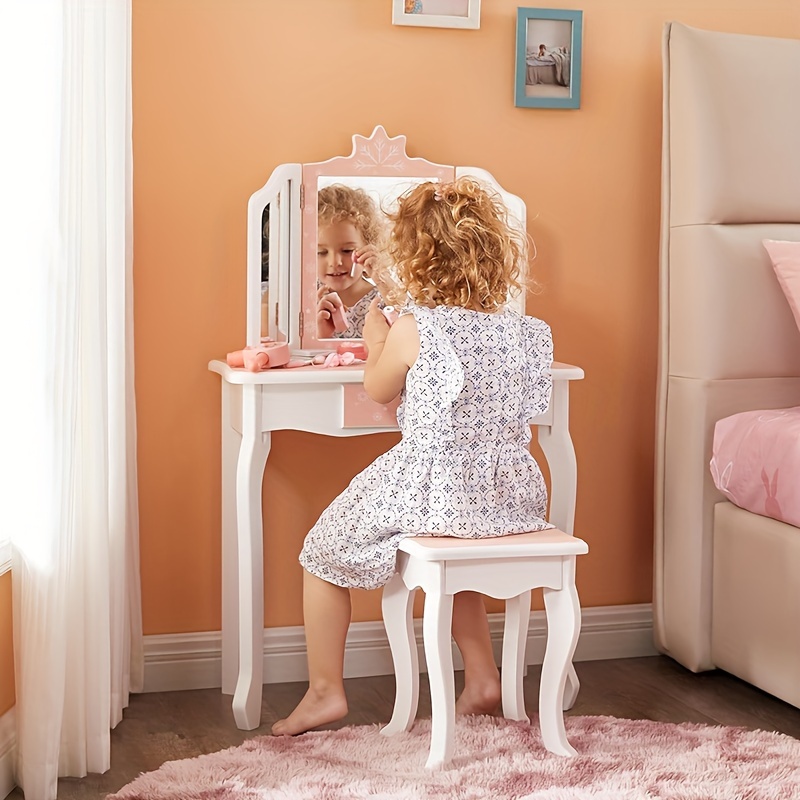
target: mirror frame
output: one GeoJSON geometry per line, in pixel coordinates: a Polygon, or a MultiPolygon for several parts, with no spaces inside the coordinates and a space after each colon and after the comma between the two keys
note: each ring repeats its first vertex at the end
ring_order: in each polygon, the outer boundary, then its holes
{"type": "Polygon", "coordinates": [[[410,158],[406,152],[406,138],[404,134],[390,138],[383,127],[378,124],[369,137],[353,134],[353,150],[349,156],[337,156],[322,162],[304,164],[302,170],[303,179],[301,312],[300,335],[303,350],[317,351],[335,349],[342,339],[317,339],[316,309],[317,305],[317,267],[318,205],[317,201],[318,185],[320,176],[355,177],[421,178],[451,182],[455,177],[455,166],[432,163],[422,158],[410,158]]]}

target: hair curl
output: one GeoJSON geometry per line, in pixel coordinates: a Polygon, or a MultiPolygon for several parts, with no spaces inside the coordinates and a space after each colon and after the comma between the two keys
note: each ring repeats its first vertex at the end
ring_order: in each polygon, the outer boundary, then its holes
{"type": "Polygon", "coordinates": [[[373,200],[365,190],[340,184],[333,184],[318,190],[318,228],[344,221],[352,223],[364,240],[364,244],[380,244],[385,234],[385,219],[373,200]]]}
{"type": "Polygon", "coordinates": [[[495,312],[508,302],[510,293],[523,287],[521,272],[527,258],[527,235],[509,222],[507,210],[500,197],[474,179],[464,177],[447,184],[429,182],[417,185],[400,197],[396,211],[389,216],[394,225],[388,247],[402,291],[408,293],[417,304],[459,306],[483,312],[495,312]]]}

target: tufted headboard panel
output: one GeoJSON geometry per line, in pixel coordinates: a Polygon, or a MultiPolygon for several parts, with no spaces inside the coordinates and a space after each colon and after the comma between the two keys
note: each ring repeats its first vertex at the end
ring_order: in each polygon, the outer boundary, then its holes
{"type": "Polygon", "coordinates": [[[797,223],[800,218],[800,108],[797,91],[800,72],[800,45],[797,41],[699,30],[673,22],[667,26],[664,42],[666,134],[670,161],[677,167],[669,172],[669,223],[675,227],[701,224],[797,223]]]}

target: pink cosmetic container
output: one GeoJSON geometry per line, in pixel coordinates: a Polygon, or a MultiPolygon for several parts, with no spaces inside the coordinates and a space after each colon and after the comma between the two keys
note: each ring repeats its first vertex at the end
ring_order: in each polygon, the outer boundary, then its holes
{"type": "Polygon", "coordinates": [[[290,359],[290,351],[287,343],[279,342],[266,342],[256,347],[247,347],[242,350],[234,351],[227,354],[226,362],[229,366],[237,368],[244,368],[252,372],[258,372],[270,368],[282,366],[288,363],[290,359]]]}

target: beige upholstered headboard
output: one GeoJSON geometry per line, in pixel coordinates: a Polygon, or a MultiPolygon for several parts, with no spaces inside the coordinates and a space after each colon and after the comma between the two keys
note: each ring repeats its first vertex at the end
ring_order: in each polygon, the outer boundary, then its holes
{"type": "Polygon", "coordinates": [[[663,40],[664,74],[660,334],[656,492],[654,610],[657,647],[694,671],[711,668],[710,639],[713,505],[720,500],[708,470],[714,423],[720,418],[743,410],[800,405],[800,336],[761,242],[764,238],[800,240],[800,41],[704,31],[669,22],[663,40]]]}

